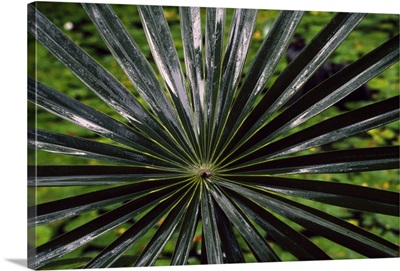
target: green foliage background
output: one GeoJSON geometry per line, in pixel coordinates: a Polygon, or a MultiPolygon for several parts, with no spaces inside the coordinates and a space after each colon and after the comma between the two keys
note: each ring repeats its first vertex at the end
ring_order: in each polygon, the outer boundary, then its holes
{"type": "MultiPolygon", "coordinates": [[[[73,40],[114,75],[120,81],[137,96],[135,90],[107,48],[80,4],[59,3],[37,3],[38,9],[49,18],[73,40]]],[[[83,84],[61,63],[29,35],[28,40],[28,73],[39,81],[123,122],[126,122],[83,84]]],[[[399,27],[399,16],[387,14],[369,14],[356,28],[330,58],[330,61],[337,63],[342,62],[350,63],[367,53],[398,33],[399,27]]],[[[304,202],[347,220],[385,238],[394,243],[399,244],[399,219],[382,215],[355,212],[347,209],[329,206],[304,200],[304,202]]],[[[297,175],[292,177],[351,183],[395,191],[399,191],[399,170],[389,170],[362,173],[310,175],[297,175]]],[[[362,135],[328,145],[305,151],[310,153],[317,152],[321,149],[343,149],[382,146],[388,144],[398,145],[400,140],[399,133],[399,121],[370,131],[362,135]]],[[[85,129],[70,123],[28,103],[28,123],[30,127],[36,127],[70,135],[88,138],[104,142],[115,144],[85,129]]],[[[108,210],[99,210],[67,220],[36,227],[37,239],[29,241],[38,245],[49,241],[52,237],[81,225],[108,210]]],[[[146,40],[137,11],[135,6],[113,5],[114,9],[148,59],[152,59],[149,47],[146,40]]],[[[373,100],[381,100],[399,94],[399,62],[369,82],[368,86],[375,90],[373,100]]],[[[45,187],[37,189],[37,193],[30,189],[29,204],[45,202],[100,189],[102,187],[78,187],[66,188],[45,187]]],[[[28,164],[54,164],[67,165],[76,164],[97,165],[105,162],[30,150],[28,156],[28,164]]],[[[307,12],[301,22],[297,32],[309,42],[332,17],[334,13],[326,12],[307,12]]],[[[264,37],[273,23],[278,11],[263,10],[259,11],[247,64],[253,59],[264,37]]],[[[94,243],[82,247],[64,256],[63,259],[79,257],[91,257],[97,254],[99,250],[129,227],[128,223],[96,239],[94,243]]],[[[343,248],[323,238],[316,236],[311,239],[334,259],[350,258],[363,258],[359,254],[343,248]]],[[[183,52],[180,31],[178,7],[169,7],[164,10],[179,54],[183,63],[183,52]]],[[[303,124],[307,126],[341,113],[335,106],[303,124]]],[[[272,244],[283,260],[295,260],[292,255],[272,244]]],[[[267,88],[271,85],[275,78],[288,65],[283,58],[267,88]]],[[[165,258],[172,252],[175,244],[169,242],[164,253],[165,258]]],[[[128,254],[137,255],[144,244],[129,249],[128,254]]],[[[347,105],[350,109],[371,102],[355,102],[347,105]]],[[[227,10],[227,24],[228,26],[234,10],[227,10]]],[[[248,252],[246,261],[254,260],[250,252],[248,252]]],[[[197,259],[191,257],[190,261],[197,263],[197,259]]],[[[156,264],[164,265],[162,258],[156,264]]],[[[201,229],[195,236],[201,236],[201,229]]],[[[307,235],[312,233],[302,232],[307,235]]]]}

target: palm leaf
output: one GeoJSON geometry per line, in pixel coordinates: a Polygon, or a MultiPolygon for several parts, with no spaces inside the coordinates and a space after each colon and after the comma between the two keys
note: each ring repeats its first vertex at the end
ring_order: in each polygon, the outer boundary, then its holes
{"type": "Polygon", "coordinates": [[[273,142],[243,158],[237,162],[233,160],[236,164],[245,161],[249,161],[256,162],[256,160],[269,159],[301,151],[310,148],[330,143],[380,126],[397,120],[399,116],[399,97],[392,97],[392,98],[363,107],[334,117],[326,120],[281,139],[273,142]]]}
{"type": "Polygon", "coordinates": [[[142,196],[148,194],[156,189],[160,189],[162,191],[168,191],[177,184],[181,184],[186,181],[182,179],[172,185],[164,181],[154,182],[152,183],[153,189],[149,189],[147,182],[142,182],[134,184],[122,186],[83,194],[71,197],[44,203],[35,206],[31,206],[28,210],[29,217],[28,222],[28,226],[38,225],[55,221],[74,216],[86,212],[98,209],[116,203],[125,201],[136,197],[137,196],[142,196]]]}
{"type": "Polygon", "coordinates": [[[251,248],[255,256],[258,260],[262,262],[273,261],[279,261],[279,258],[261,235],[254,227],[242,211],[235,206],[222,192],[221,190],[215,187],[211,192],[220,207],[224,212],[232,223],[238,230],[242,235],[251,248]]]}
{"type": "Polygon", "coordinates": [[[31,186],[82,186],[80,185],[89,186],[119,184],[140,182],[147,180],[162,180],[180,176],[182,175],[152,168],[144,167],[120,166],[84,166],[80,165],[76,166],[49,166],[28,166],[28,185],[31,186]]]}
{"type": "Polygon", "coordinates": [[[34,255],[34,258],[28,259],[32,265],[38,266],[42,266],[55,258],[65,254],[90,241],[102,234],[110,230],[144,211],[150,206],[161,199],[165,197],[175,189],[170,188],[163,189],[157,192],[145,195],[137,199],[132,200],[118,208],[115,209],[95,219],[90,222],[79,227],[37,248],[34,255]]]}
{"type": "Polygon", "coordinates": [[[218,233],[217,224],[216,209],[214,200],[210,192],[210,187],[206,184],[204,184],[201,191],[201,212],[203,233],[204,243],[204,249],[202,249],[202,255],[204,255],[209,263],[219,264],[223,263],[223,255],[221,247],[221,241],[218,233]]]}
{"type": "Polygon", "coordinates": [[[220,235],[222,246],[222,250],[226,257],[226,262],[231,263],[244,263],[245,261],[241,247],[240,247],[238,239],[235,234],[232,224],[229,219],[225,214],[223,210],[219,207],[216,208],[217,214],[217,219],[218,231],[220,235]]]}
{"type": "Polygon", "coordinates": [[[237,130],[232,140],[231,144],[241,145],[241,142],[245,141],[263,126],[270,117],[290,99],[323,63],[329,56],[346,37],[351,31],[361,20],[366,14],[346,14],[342,13],[335,16],[302,52],[295,60],[291,62],[274,83],[268,91],[268,95],[264,95],[263,99],[257,105],[248,117],[251,119],[259,119],[253,123],[253,121],[243,122],[241,128],[237,130]]]}
{"type": "MultiPolygon", "coordinates": [[[[161,202],[143,217],[139,220],[130,228],[123,234],[106,248],[95,258],[85,267],[90,268],[96,268],[107,267],[111,265],[131,246],[140,238],[157,222],[164,216],[166,212],[176,204],[177,199],[179,199],[180,194],[175,192],[172,196],[166,199],[161,202]]],[[[156,249],[152,251],[158,251],[156,249]]]]}
{"type": "MultiPolygon", "coordinates": [[[[172,133],[176,134],[177,127],[180,125],[171,103],[169,102],[158,81],[156,76],[149,63],[136,44],[113,11],[109,6],[99,5],[84,5],[86,10],[113,54],[136,89],[160,120],[165,127],[172,133]]],[[[190,151],[188,144],[180,137],[179,144],[174,144],[174,148],[181,148],[182,144],[186,149],[186,151],[190,151]]],[[[186,155],[186,159],[192,157],[194,153],[190,153],[190,155],[186,155]]]]}
{"type": "Polygon", "coordinates": [[[246,153],[254,150],[267,143],[276,137],[301,124],[331,106],[336,102],[345,97],[366,82],[399,60],[399,36],[397,36],[339,72],[327,80],[305,95],[281,114],[275,118],[261,129],[237,151],[239,152],[244,149],[246,153]],[[260,137],[261,141],[257,142],[260,137]]]}
{"type": "Polygon", "coordinates": [[[303,95],[296,101],[288,103],[344,41],[363,19],[366,14],[340,13],[335,15],[287,67],[281,73],[277,71],[285,52],[307,12],[283,11],[278,14],[271,29],[262,40],[254,56],[250,54],[257,21],[258,10],[239,9],[179,7],[180,42],[175,41],[169,15],[160,6],[138,6],[136,25],[141,25],[148,44],[148,51],[143,50],[140,38],[109,4],[83,4],[83,8],[127,79],[133,90],[128,89],[31,4],[28,8],[28,32],[107,105],[114,109],[114,113],[102,112],[65,94],[70,86],[53,88],[50,83],[41,83],[40,76],[28,78],[28,100],[32,104],[97,136],[90,139],[57,131],[57,127],[44,129],[37,127],[28,127],[28,148],[53,153],[54,157],[78,156],[88,158],[88,165],[37,164],[28,166],[28,186],[38,191],[54,187],[59,191],[74,187],[83,188],[80,193],[43,201],[28,207],[28,227],[60,225],[91,214],[94,218],[40,245],[33,244],[29,254],[29,266],[33,268],[49,268],[74,262],[81,267],[90,268],[114,267],[119,265],[146,266],[158,264],[158,259],[167,260],[172,265],[184,265],[192,261],[208,264],[279,261],[283,258],[277,246],[300,260],[324,260],[336,258],[303,232],[308,231],[367,257],[399,257],[399,245],[365,228],[357,227],[340,216],[333,215],[320,206],[336,206],[349,213],[377,214],[395,217],[399,215],[399,195],[397,191],[365,187],[356,184],[314,179],[310,175],[354,173],[398,169],[400,153],[398,147],[386,142],[372,147],[336,149],[332,143],[362,135],[376,128],[393,126],[399,117],[399,96],[392,95],[356,109],[309,124],[311,120],[330,108],[361,86],[393,66],[399,59],[398,33],[303,95]],[[106,232],[114,234],[96,255],[79,259],[71,255],[98,241],[106,232]]]}
{"type": "Polygon", "coordinates": [[[34,81],[31,79],[28,80],[28,94],[29,99],[49,111],[62,117],[74,123],[92,131],[98,134],[109,138],[117,142],[128,146],[135,149],[135,150],[147,153],[152,152],[151,148],[161,148],[157,142],[149,143],[149,139],[131,129],[125,125],[104,114],[97,111],[65,95],[34,81]],[[150,148],[142,147],[144,146],[149,146],[150,148]]]}
{"type": "Polygon", "coordinates": [[[256,10],[236,10],[232,22],[225,54],[224,61],[222,65],[221,80],[218,94],[216,107],[214,111],[214,118],[211,120],[217,128],[212,136],[212,149],[219,141],[220,135],[227,122],[228,113],[232,105],[233,99],[236,95],[236,90],[239,83],[240,75],[243,69],[251,39],[254,29],[254,25],[257,12],[256,10]]]}
{"type": "Polygon", "coordinates": [[[52,22],[45,17],[32,5],[28,5],[28,31],[49,50],[94,92],[104,101],[132,123],[142,128],[145,133],[149,131],[149,126],[163,134],[161,127],[157,125],[150,115],[131,93],[115,78],[57,28],[52,22]],[[118,103],[123,100],[123,104],[118,103]]]}
{"type": "Polygon", "coordinates": [[[255,203],[240,195],[230,191],[231,195],[238,199],[238,203],[243,210],[249,215],[249,217],[255,221],[273,238],[284,248],[289,251],[300,260],[330,259],[329,256],[302,234],[294,230],[266,210],[262,208],[255,203]]]}
{"type": "Polygon", "coordinates": [[[229,184],[223,183],[222,185],[232,188],[235,191],[257,202],[265,207],[307,228],[318,233],[327,238],[344,245],[360,253],[369,257],[395,257],[398,253],[398,247],[382,238],[376,236],[352,224],[339,219],[333,216],[310,207],[303,205],[268,192],[258,190],[253,188],[249,189],[238,186],[234,184],[229,184]]]}
{"type": "MultiPolygon", "coordinates": [[[[264,176],[246,176],[246,181],[247,185],[255,187],[261,187],[271,191],[278,192],[282,194],[295,196],[349,208],[371,212],[381,213],[396,216],[399,212],[399,208],[398,204],[399,198],[399,194],[391,191],[384,191],[367,187],[357,186],[347,184],[309,180],[264,176]]],[[[239,182],[244,178],[236,175],[234,176],[229,176],[229,180],[239,182]]]]}
{"type": "Polygon", "coordinates": [[[168,241],[175,230],[178,226],[184,214],[192,196],[194,190],[193,188],[182,194],[179,202],[171,208],[169,213],[163,221],[161,225],[157,231],[147,245],[137,260],[135,266],[153,265],[158,257],[161,253],[163,248],[168,241]]]}
{"type": "Polygon", "coordinates": [[[192,110],[186,90],[183,74],[178,56],[170,33],[169,28],[161,7],[138,6],[138,8],[145,32],[147,38],[155,61],[160,72],[164,80],[167,89],[177,111],[181,124],[185,128],[178,131],[185,131],[185,136],[189,138],[192,145],[190,146],[196,150],[195,155],[198,153],[198,140],[193,130],[195,123],[192,117],[192,110]]]}
{"type": "Polygon", "coordinates": [[[399,163],[399,148],[395,146],[388,147],[385,147],[335,151],[280,159],[274,160],[263,161],[258,164],[253,164],[231,169],[234,172],[249,172],[261,174],[269,174],[273,175],[278,174],[309,173],[330,173],[353,172],[367,171],[389,169],[395,168],[399,163]]]}
{"type": "Polygon", "coordinates": [[[258,50],[257,55],[254,59],[244,80],[243,84],[240,88],[237,100],[243,101],[239,103],[234,103],[230,113],[230,118],[238,121],[232,121],[226,122],[226,129],[224,129],[222,139],[230,138],[234,135],[229,136],[226,134],[230,131],[236,131],[240,124],[247,116],[253,108],[253,106],[257,99],[260,95],[266,83],[268,82],[291,40],[300,21],[303,15],[303,12],[297,11],[282,11],[276,19],[274,24],[258,50]]]}
{"type": "Polygon", "coordinates": [[[206,16],[205,47],[205,72],[207,75],[205,79],[205,96],[206,106],[203,115],[205,120],[204,129],[206,131],[204,134],[204,146],[206,151],[205,158],[207,163],[211,154],[212,148],[211,148],[213,133],[215,127],[213,122],[214,116],[217,106],[219,88],[223,55],[222,57],[224,37],[226,14],[225,9],[219,8],[208,8],[206,16]]]}
{"type": "Polygon", "coordinates": [[[199,193],[199,189],[196,189],[193,194],[188,207],[187,206],[185,216],[182,221],[178,239],[177,240],[177,246],[175,247],[171,262],[171,265],[182,265],[186,264],[188,260],[192,242],[196,229],[198,223],[199,205],[200,196],[199,193]]]}

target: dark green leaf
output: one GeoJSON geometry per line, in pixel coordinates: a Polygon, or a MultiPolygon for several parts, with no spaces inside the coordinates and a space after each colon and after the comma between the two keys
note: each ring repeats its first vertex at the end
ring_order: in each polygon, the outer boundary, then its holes
{"type": "Polygon", "coordinates": [[[248,175],[246,176],[228,176],[229,180],[244,183],[245,181],[246,186],[261,187],[271,191],[293,196],[300,197],[339,206],[360,210],[397,216],[400,212],[399,205],[400,196],[399,193],[377,189],[359,186],[358,185],[319,181],[263,176],[254,176],[248,175]]]}
{"type": "Polygon", "coordinates": [[[245,172],[247,173],[268,174],[273,175],[277,174],[312,173],[335,173],[354,172],[378,170],[393,169],[397,169],[400,161],[400,154],[398,146],[391,146],[387,147],[383,147],[360,149],[343,150],[293,157],[267,161],[254,165],[240,166],[230,171],[240,174],[245,172]]]}
{"type": "Polygon", "coordinates": [[[121,257],[123,253],[133,245],[136,241],[144,236],[147,231],[167,213],[181,196],[181,192],[176,192],[169,197],[163,200],[157,205],[151,209],[148,213],[136,222],[126,231],[86,265],[85,268],[103,268],[111,266],[116,260],[121,257]]]}
{"type": "Polygon", "coordinates": [[[329,20],[332,14],[295,11],[281,11],[270,29],[275,11],[266,13],[243,9],[231,10],[216,8],[139,6],[138,10],[119,5],[91,4],[72,4],[59,8],[50,3],[35,3],[28,6],[28,34],[29,46],[28,73],[60,91],[28,78],[29,119],[28,141],[29,151],[28,184],[29,268],[61,268],[107,267],[202,263],[216,264],[252,261],[276,261],[296,258],[300,260],[321,260],[339,257],[331,249],[344,249],[347,258],[363,255],[367,257],[398,257],[400,250],[395,237],[400,197],[395,183],[400,157],[398,141],[399,96],[395,97],[398,64],[399,52],[398,29],[373,16],[369,17],[346,39],[365,14],[340,13],[329,20]],[[346,100],[373,78],[367,85],[375,89],[368,106],[338,115],[336,108],[328,108],[346,100]],[[310,90],[305,88],[328,65],[331,61],[354,62],[310,90]],[[308,44],[285,68],[284,56],[295,33],[304,37],[308,44]],[[108,166],[76,166],[79,160],[63,153],[100,160],[108,166]],[[384,189],[373,189],[353,184],[353,175],[371,184],[376,178],[384,189]],[[60,259],[74,258],[79,254],[85,257],[74,265],[50,265],[60,259]],[[111,69],[106,70],[77,45],[83,46],[111,69]],[[62,15],[68,12],[73,5],[74,18],[67,22],[62,15]],[[298,173],[298,179],[272,176],[298,173]],[[337,244],[327,250],[324,238],[337,244]],[[81,127],[88,137],[69,136],[69,132],[82,135],[81,127]],[[63,162],[72,161],[73,166],[52,166],[63,162]],[[56,230],[49,236],[37,236],[42,232],[48,233],[54,226],[56,230]],[[100,102],[79,80],[106,103],[100,102]],[[321,27],[321,31],[314,37],[308,35],[321,27]],[[368,45],[358,38],[365,34],[368,45]],[[261,45],[261,33],[268,32],[261,45]],[[249,44],[262,46],[253,51],[249,44]],[[227,20],[231,25],[230,30],[224,28],[227,20]],[[124,84],[135,87],[132,93],[124,84]],[[374,34],[384,26],[385,32],[374,34]],[[56,27],[65,23],[63,31],[56,27]],[[52,53],[59,61],[53,63],[52,53]]]}
{"type": "MultiPolygon", "coordinates": [[[[164,92],[154,72],[145,57],[109,5],[93,4],[83,4],[84,7],[116,59],[132,83],[136,88],[145,101],[156,115],[174,136],[180,133],[175,129],[180,125],[172,106],[164,92]]],[[[182,144],[188,150],[188,143],[183,140],[180,141],[180,144],[172,143],[168,137],[163,137],[171,144],[169,149],[180,148],[182,144]]],[[[192,156],[186,154],[186,159],[192,156]]],[[[181,139],[177,136],[178,140],[181,139]]]]}
{"type": "Polygon", "coordinates": [[[359,133],[364,132],[397,120],[400,114],[399,103],[399,96],[389,99],[348,112],[326,120],[270,144],[239,160],[235,164],[243,163],[245,161],[250,161],[254,163],[301,151],[310,148],[334,142],[359,133]]]}
{"type": "Polygon", "coordinates": [[[218,230],[220,235],[222,247],[223,252],[226,258],[226,263],[244,263],[245,261],[242,251],[232,226],[232,224],[228,218],[220,207],[216,206],[217,218],[217,222],[218,230]]]}
{"type": "Polygon", "coordinates": [[[263,237],[255,228],[241,210],[233,203],[224,194],[217,186],[212,186],[211,192],[215,200],[219,205],[229,219],[238,230],[248,244],[251,248],[259,262],[280,261],[279,257],[275,253],[263,237]]]}
{"type": "Polygon", "coordinates": [[[211,157],[211,151],[213,151],[211,147],[212,141],[212,136],[214,133],[215,126],[213,120],[217,105],[217,99],[219,91],[220,80],[222,65],[222,56],[224,37],[226,13],[225,9],[219,8],[211,8],[207,10],[207,19],[205,39],[205,70],[206,76],[205,80],[206,110],[204,118],[205,118],[205,137],[206,145],[205,143],[207,158],[211,157]]]}
{"type": "Polygon", "coordinates": [[[186,210],[190,203],[191,198],[194,190],[197,189],[198,184],[194,184],[190,189],[186,189],[185,193],[181,195],[180,200],[171,208],[169,213],[143,251],[136,262],[134,266],[148,266],[153,265],[156,260],[162,251],[162,250],[169,239],[174,232],[176,228],[180,223],[181,220],[184,215],[186,210]]]}
{"type": "Polygon", "coordinates": [[[202,242],[204,242],[206,252],[207,260],[208,264],[223,264],[223,256],[221,248],[221,241],[218,233],[217,220],[215,210],[213,197],[211,195],[209,184],[203,183],[201,193],[201,215],[202,219],[203,235],[202,242]]]}
{"type": "Polygon", "coordinates": [[[182,221],[180,232],[177,241],[176,247],[172,256],[171,265],[182,265],[186,264],[188,260],[192,242],[196,229],[197,224],[198,226],[198,218],[200,202],[200,189],[196,189],[191,200],[190,204],[187,209],[185,216],[182,221]]]}
{"type": "Polygon", "coordinates": [[[239,153],[245,150],[247,154],[259,148],[278,136],[301,124],[329,107],[342,99],[387,68],[399,60],[399,36],[393,38],[381,46],[340,71],[316,87],[265,126],[260,130],[238,150],[239,153]]]}
{"type": "Polygon", "coordinates": [[[28,5],[28,31],[65,65],[103,100],[121,115],[126,118],[137,128],[147,134],[163,133],[160,125],[153,120],[151,116],[129,91],[108,72],[57,28],[52,22],[45,17],[32,5],[28,5]]]}
{"type": "Polygon", "coordinates": [[[293,60],[277,79],[248,117],[251,121],[243,122],[241,127],[235,134],[235,136],[227,149],[229,151],[236,145],[235,149],[241,145],[267,122],[273,114],[289,100],[317,70],[329,56],[340,44],[348,35],[352,30],[363,18],[366,14],[356,13],[349,14],[343,13],[338,13],[321,31],[298,56],[295,60],[293,60]]]}
{"type": "Polygon", "coordinates": [[[222,131],[225,127],[230,109],[234,99],[241,74],[244,66],[254,29],[255,24],[255,20],[257,16],[257,10],[251,9],[237,9],[234,13],[231,25],[228,41],[222,66],[222,72],[220,86],[218,94],[216,107],[214,113],[213,123],[217,129],[216,129],[212,139],[212,147],[214,151],[213,158],[216,149],[214,146],[218,145],[222,131]]]}
{"type": "MultiPolygon", "coordinates": [[[[236,130],[240,123],[244,121],[249,114],[265,85],[270,78],[289,44],[302,17],[304,12],[300,11],[282,11],[276,19],[272,28],[268,33],[260,47],[255,58],[252,62],[248,72],[240,89],[237,97],[229,116],[230,121],[227,122],[224,130],[222,139],[232,139],[233,135],[227,135],[236,130]]],[[[230,142],[230,140],[227,142],[222,142],[224,146],[230,142]]],[[[221,143],[219,147],[221,148],[221,143]]]]}
{"type": "Polygon", "coordinates": [[[137,199],[132,200],[118,208],[115,209],[87,223],[36,248],[35,255],[28,259],[31,266],[35,266],[38,268],[58,257],[67,253],[87,243],[88,242],[139,214],[155,203],[163,199],[168,197],[171,192],[175,192],[176,188],[170,187],[145,195],[137,199]]]}
{"type": "MultiPolygon", "coordinates": [[[[168,24],[165,18],[162,8],[157,6],[138,6],[139,12],[142,22],[152,53],[154,59],[166,85],[167,89],[177,111],[186,135],[192,144],[192,148],[198,153],[198,139],[195,133],[195,122],[192,117],[193,113],[189,102],[189,98],[187,94],[183,75],[180,63],[171,35],[168,24]]],[[[177,129],[182,132],[182,128],[177,127],[177,129]]]]}
{"type": "Polygon", "coordinates": [[[175,174],[152,168],[146,167],[116,166],[28,166],[28,185],[40,187],[41,186],[86,186],[107,185],[125,183],[134,183],[143,181],[166,180],[180,176],[180,174],[175,174]]]}
{"type": "Polygon", "coordinates": [[[28,147],[51,152],[85,157],[86,158],[102,160],[106,161],[139,166],[149,166],[167,169],[169,165],[166,158],[164,161],[131,151],[131,150],[116,146],[93,141],[77,137],[69,136],[31,128],[28,128],[28,147]]]}
{"type": "Polygon", "coordinates": [[[152,141],[127,126],[108,116],[65,95],[29,78],[28,79],[28,97],[30,101],[65,119],[101,135],[128,146],[143,153],[152,153],[156,156],[163,154],[167,155],[173,160],[177,159],[171,153],[171,151],[166,150],[157,142],[152,141]],[[155,150],[159,150],[159,152],[155,152],[155,150]]]}
{"type": "Polygon", "coordinates": [[[248,216],[265,230],[277,243],[290,252],[300,260],[312,260],[331,259],[329,256],[302,234],[294,230],[286,224],[281,221],[273,215],[252,201],[238,194],[231,191],[230,193],[238,200],[239,205],[248,216]]]}
{"type": "Polygon", "coordinates": [[[86,212],[94,210],[116,203],[125,201],[139,196],[148,194],[159,189],[167,191],[186,182],[186,179],[179,179],[181,180],[176,180],[172,183],[165,180],[157,181],[143,182],[111,188],[62,199],[45,203],[38,205],[32,206],[28,208],[28,226],[35,226],[70,217],[86,212]]]}
{"type": "Polygon", "coordinates": [[[253,188],[249,189],[235,184],[224,182],[220,184],[238,193],[257,202],[266,208],[271,210],[297,223],[310,230],[335,242],[351,249],[361,254],[371,258],[382,257],[399,257],[399,248],[396,244],[391,243],[386,240],[338,218],[315,209],[295,202],[273,194],[253,188]]]}
{"type": "MultiPolygon", "coordinates": [[[[203,124],[203,115],[205,111],[205,104],[204,79],[202,49],[202,43],[201,20],[200,8],[192,7],[180,7],[180,17],[182,38],[185,60],[186,71],[188,83],[188,90],[191,95],[192,105],[196,123],[196,133],[200,136],[204,137],[203,124]]],[[[205,142],[200,142],[198,143],[202,144],[205,142]]],[[[205,148],[203,144],[202,149],[205,148]]]]}

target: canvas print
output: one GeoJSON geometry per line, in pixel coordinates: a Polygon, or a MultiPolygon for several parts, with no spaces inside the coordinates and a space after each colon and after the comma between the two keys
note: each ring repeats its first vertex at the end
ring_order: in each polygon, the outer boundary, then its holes
{"type": "Polygon", "coordinates": [[[114,4],[35,2],[27,6],[28,26],[28,266],[33,269],[53,270],[60,269],[249,263],[260,262],[385,258],[399,258],[399,15],[289,10],[271,10],[114,4]]]}

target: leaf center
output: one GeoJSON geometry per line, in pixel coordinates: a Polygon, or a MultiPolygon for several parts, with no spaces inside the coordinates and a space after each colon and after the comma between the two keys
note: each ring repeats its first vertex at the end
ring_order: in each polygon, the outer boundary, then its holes
{"type": "Polygon", "coordinates": [[[200,169],[198,172],[199,176],[204,179],[208,179],[209,178],[213,175],[211,170],[207,169],[200,169]]]}

